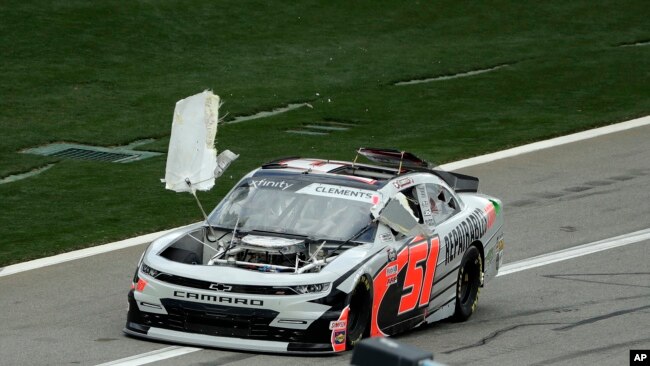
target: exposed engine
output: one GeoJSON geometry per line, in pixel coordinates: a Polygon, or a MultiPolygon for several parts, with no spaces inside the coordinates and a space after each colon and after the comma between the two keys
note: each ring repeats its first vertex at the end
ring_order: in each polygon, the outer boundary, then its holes
{"type": "Polygon", "coordinates": [[[239,239],[235,239],[232,244],[222,245],[223,249],[218,252],[208,263],[208,265],[230,265],[262,272],[293,272],[300,273],[317,271],[326,264],[325,253],[322,249],[325,243],[319,244],[307,244],[305,240],[271,236],[262,236],[249,234],[239,239]]]}
{"type": "Polygon", "coordinates": [[[246,234],[240,237],[229,232],[222,232],[218,240],[208,235],[207,230],[199,229],[188,234],[178,239],[162,252],[161,256],[174,261],[191,264],[218,265],[232,266],[261,272],[282,273],[298,273],[317,272],[336,257],[333,251],[345,250],[334,244],[328,244],[324,241],[320,242],[311,242],[307,240],[265,235],[246,234]]]}

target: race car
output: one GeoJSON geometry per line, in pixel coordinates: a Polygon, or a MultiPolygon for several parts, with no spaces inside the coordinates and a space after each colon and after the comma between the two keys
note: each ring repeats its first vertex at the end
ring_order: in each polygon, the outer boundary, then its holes
{"type": "Polygon", "coordinates": [[[249,173],[239,181],[203,222],[170,233],[152,242],[140,259],[128,297],[129,308],[124,332],[135,337],[200,346],[275,353],[328,353],[345,351],[365,337],[391,336],[418,326],[451,317],[459,321],[465,321],[476,311],[480,288],[497,274],[503,260],[503,211],[500,199],[478,193],[478,178],[444,171],[407,152],[388,149],[361,148],[352,162],[293,157],[272,161],[249,173]],[[369,163],[356,163],[359,155],[370,159],[369,163]]]}

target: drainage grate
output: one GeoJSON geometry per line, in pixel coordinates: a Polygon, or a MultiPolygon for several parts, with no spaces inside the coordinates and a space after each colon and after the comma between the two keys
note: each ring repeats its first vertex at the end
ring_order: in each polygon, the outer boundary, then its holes
{"type": "Polygon", "coordinates": [[[90,160],[95,161],[121,163],[126,163],[140,160],[160,155],[161,153],[131,150],[128,148],[135,145],[131,144],[124,147],[119,147],[109,148],[85,145],[64,143],[55,143],[39,147],[24,150],[20,152],[55,157],[65,159],[90,160]]]}
{"type": "Polygon", "coordinates": [[[132,158],[138,157],[136,155],[132,155],[120,153],[114,153],[75,148],[70,148],[48,155],[50,156],[73,159],[92,160],[102,161],[117,162],[123,159],[132,158]]]}

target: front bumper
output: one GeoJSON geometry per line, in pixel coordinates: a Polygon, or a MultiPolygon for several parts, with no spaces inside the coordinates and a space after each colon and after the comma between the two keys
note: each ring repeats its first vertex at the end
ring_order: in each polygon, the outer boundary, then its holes
{"type": "Polygon", "coordinates": [[[280,353],[333,353],[335,348],[331,336],[332,332],[329,328],[330,322],[338,319],[340,312],[327,312],[305,329],[284,328],[270,325],[279,313],[268,309],[252,309],[231,307],[171,299],[160,299],[167,313],[165,314],[143,311],[137,305],[133,289],[128,294],[129,305],[125,333],[133,336],[155,340],[201,346],[261,352],[280,353]]]}

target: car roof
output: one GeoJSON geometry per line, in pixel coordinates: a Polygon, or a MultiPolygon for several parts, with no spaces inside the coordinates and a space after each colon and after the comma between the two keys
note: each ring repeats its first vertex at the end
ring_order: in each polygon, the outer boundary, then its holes
{"type": "MultiPolygon", "coordinates": [[[[382,187],[389,181],[398,176],[398,170],[393,168],[374,165],[356,163],[344,161],[309,158],[288,157],[272,161],[263,165],[254,175],[255,177],[264,176],[293,175],[304,175],[306,180],[322,182],[325,180],[335,184],[339,184],[343,185],[376,190],[382,187]]],[[[401,169],[403,174],[407,172],[405,169],[401,169]]]]}
{"type": "Polygon", "coordinates": [[[443,181],[456,191],[476,192],[478,187],[478,178],[436,169],[409,167],[402,166],[401,169],[379,165],[363,164],[354,162],[313,158],[287,157],[265,163],[254,175],[258,176],[270,174],[302,174],[310,177],[305,179],[316,182],[323,182],[324,178],[332,183],[369,189],[380,189],[393,179],[411,173],[426,173],[431,175],[434,182],[439,179],[443,181]]]}
{"type": "Polygon", "coordinates": [[[292,167],[280,168],[260,168],[253,172],[251,178],[267,178],[288,179],[316,183],[320,183],[346,186],[371,190],[376,190],[385,185],[386,181],[380,182],[376,180],[362,177],[349,176],[315,170],[291,168],[292,167]]]}

